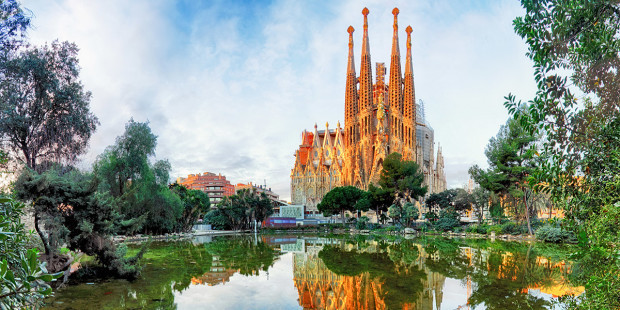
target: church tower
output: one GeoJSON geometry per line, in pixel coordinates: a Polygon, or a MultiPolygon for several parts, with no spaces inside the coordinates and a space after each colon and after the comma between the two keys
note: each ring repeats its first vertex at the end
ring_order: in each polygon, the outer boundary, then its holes
{"type": "Polygon", "coordinates": [[[358,122],[360,122],[361,138],[357,146],[357,155],[355,159],[355,165],[357,165],[352,185],[362,188],[366,188],[368,179],[372,165],[372,148],[373,122],[372,112],[373,106],[373,88],[371,59],[370,52],[368,32],[368,18],[369,10],[365,8],[361,11],[364,17],[362,49],[361,56],[359,96],[359,104],[360,110],[358,122]]]}
{"type": "Polygon", "coordinates": [[[416,138],[416,106],[412,62],[411,37],[412,27],[408,26],[406,29],[407,37],[407,42],[406,44],[407,48],[404,83],[404,99],[403,124],[404,122],[403,156],[405,160],[411,160],[415,161],[417,157],[416,154],[417,147],[416,138]]]}
{"type": "MultiPolygon", "coordinates": [[[[345,131],[344,135],[345,145],[345,154],[347,158],[356,158],[356,146],[359,140],[359,134],[358,115],[359,111],[358,106],[358,97],[357,86],[358,80],[356,74],[354,58],[354,49],[353,36],[354,28],[350,25],[348,29],[349,37],[349,46],[347,70],[345,97],[345,131]]],[[[356,169],[355,161],[345,161],[344,175],[343,178],[346,183],[352,184],[354,175],[353,173],[356,169]]]]}
{"type": "MultiPolygon", "coordinates": [[[[340,124],[332,131],[327,124],[324,130],[304,131],[300,148],[295,153],[296,158],[295,165],[291,172],[291,192],[293,203],[306,205],[308,212],[318,213],[316,206],[327,192],[334,187],[351,185],[366,190],[371,182],[377,184],[383,165],[383,161],[390,153],[397,152],[402,154],[405,160],[418,161],[419,165],[425,167],[425,181],[431,191],[434,178],[434,158],[426,153],[432,154],[432,130],[429,126],[421,126],[425,130],[423,138],[419,138],[417,117],[413,73],[411,40],[412,26],[406,28],[407,37],[405,67],[403,76],[399,43],[398,8],[391,10],[394,17],[389,75],[383,62],[376,63],[376,80],[373,79],[368,30],[369,9],[365,7],[362,11],[363,19],[363,28],[359,77],[356,72],[353,36],[354,30],[353,26],[348,26],[348,53],[345,92],[344,130],[340,130],[340,124]],[[428,143],[431,149],[425,152],[428,143]]],[[[443,173],[443,157],[441,162],[439,170],[443,173]]]]}
{"type": "Polygon", "coordinates": [[[398,34],[398,21],[397,19],[399,12],[398,8],[394,8],[392,12],[394,16],[392,45],[390,69],[389,92],[389,120],[390,136],[389,153],[396,152],[402,153],[402,114],[403,100],[402,87],[403,81],[401,71],[401,65],[398,34]]]}

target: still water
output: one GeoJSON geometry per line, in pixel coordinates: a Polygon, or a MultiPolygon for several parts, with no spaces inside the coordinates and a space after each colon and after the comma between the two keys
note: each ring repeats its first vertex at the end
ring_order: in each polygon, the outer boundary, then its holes
{"type": "Polygon", "coordinates": [[[572,249],[541,243],[526,243],[465,239],[448,239],[436,237],[423,237],[412,239],[396,238],[389,236],[310,236],[258,235],[242,236],[198,237],[191,241],[152,243],[142,262],[145,266],[141,278],[135,281],[114,280],[70,286],[56,291],[55,297],[47,299],[46,309],[315,309],[562,309],[556,302],[558,296],[582,294],[584,288],[572,286],[568,283],[572,267],[566,258],[572,249]]]}

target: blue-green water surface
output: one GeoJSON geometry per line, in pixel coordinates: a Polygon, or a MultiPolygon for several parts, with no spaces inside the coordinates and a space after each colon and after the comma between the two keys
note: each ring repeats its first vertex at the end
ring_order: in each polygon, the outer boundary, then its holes
{"type": "Polygon", "coordinates": [[[46,300],[46,309],[403,309],[546,309],[561,308],[556,297],[583,293],[583,288],[573,286],[568,282],[572,267],[566,259],[571,250],[565,247],[540,243],[527,243],[466,239],[449,239],[438,237],[423,237],[408,239],[385,236],[322,236],[246,235],[240,236],[201,237],[186,241],[152,243],[142,262],[144,268],[141,277],[135,281],[111,280],[69,286],[55,291],[55,296],[46,300]]]}

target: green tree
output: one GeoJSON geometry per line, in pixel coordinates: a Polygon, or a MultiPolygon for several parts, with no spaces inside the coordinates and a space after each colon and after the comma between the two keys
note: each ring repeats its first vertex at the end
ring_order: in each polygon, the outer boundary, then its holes
{"type": "MultiPolygon", "coordinates": [[[[39,262],[37,249],[29,249],[28,241],[31,237],[25,230],[21,220],[24,210],[24,204],[15,200],[11,197],[0,194],[0,308],[4,309],[23,308],[36,308],[42,304],[43,298],[50,295],[52,291],[48,283],[62,274],[48,274],[44,263],[39,262]]],[[[24,13],[18,2],[14,0],[5,0],[0,2],[0,63],[4,64],[13,51],[23,43],[26,30],[29,26],[30,20],[24,13]]],[[[4,149],[0,149],[0,174],[8,171],[9,154],[4,149]]],[[[0,132],[0,138],[4,136],[0,132]]]]}
{"type": "Polygon", "coordinates": [[[217,209],[208,212],[204,219],[209,223],[212,224],[215,229],[231,229],[235,230],[250,229],[255,221],[259,223],[263,221],[268,217],[274,213],[273,208],[274,204],[265,193],[259,193],[255,190],[243,189],[238,192],[234,195],[226,197],[219,203],[217,209]]]}
{"type": "Polygon", "coordinates": [[[402,160],[402,155],[398,153],[392,153],[387,156],[383,162],[383,168],[380,175],[379,184],[383,190],[389,192],[393,198],[392,205],[400,210],[392,212],[394,214],[405,214],[404,205],[407,203],[414,203],[420,197],[424,196],[427,191],[427,187],[422,185],[424,180],[424,176],[420,169],[418,164],[412,161],[406,161],[402,160]]]}
{"type": "Polygon", "coordinates": [[[31,168],[43,171],[47,162],[73,162],[85,151],[89,140],[98,125],[98,120],[90,111],[89,106],[91,94],[84,90],[79,78],[79,66],[77,57],[78,47],[73,43],[53,41],[50,46],[36,47],[26,49],[4,61],[0,61],[0,122],[0,136],[5,142],[5,146],[12,151],[17,158],[31,168]]]}
{"type": "Polygon", "coordinates": [[[29,169],[25,170],[16,183],[15,190],[19,198],[32,201],[35,209],[35,222],[43,222],[46,233],[38,231],[43,243],[45,250],[44,258],[48,263],[49,270],[54,272],[67,271],[72,262],[72,257],[60,254],[60,247],[66,245],[70,250],[79,251],[94,257],[106,271],[110,275],[123,278],[134,278],[140,273],[140,267],[136,263],[143,253],[142,251],[133,257],[125,257],[126,250],[123,246],[117,247],[111,238],[117,230],[118,214],[115,204],[109,195],[97,192],[96,179],[90,175],[81,173],[74,169],[59,169],[55,167],[41,174],[29,169]]]}
{"type": "Polygon", "coordinates": [[[374,209],[378,217],[382,214],[388,211],[389,206],[393,203],[394,197],[392,193],[388,190],[382,188],[371,183],[368,187],[368,194],[367,198],[369,202],[369,209],[374,209]]]}
{"type": "Polygon", "coordinates": [[[482,224],[484,218],[485,212],[489,210],[490,192],[482,187],[476,187],[470,195],[472,204],[472,212],[476,215],[477,219],[479,225],[482,224]]]}
{"type": "Polygon", "coordinates": [[[208,196],[205,192],[198,190],[187,189],[186,187],[175,182],[169,186],[170,190],[180,197],[184,207],[183,214],[179,223],[180,227],[180,230],[185,232],[190,231],[192,227],[198,219],[205,215],[209,211],[210,205],[210,201],[208,196]]]}
{"type": "Polygon", "coordinates": [[[536,169],[537,162],[534,157],[537,152],[535,135],[530,133],[514,119],[508,119],[506,125],[502,126],[496,137],[491,138],[485,150],[489,165],[489,169],[483,170],[477,164],[469,169],[470,176],[482,187],[499,195],[513,207],[514,214],[526,220],[529,234],[533,234],[531,223],[531,216],[533,212],[532,203],[533,192],[529,180],[536,169]]]}
{"type": "Polygon", "coordinates": [[[443,209],[448,208],[453,206],[458,193],[456,189],[448,189],[439,193],[434,193],[429,196],[425,201],[426,205],[429,210],[436,209],[443,209]]]}
{"type": "Polygon", "coordinates": [[[620,272],[618,230],[620,195],[618,190],[620,163],[618,135],[620,110],[620,5],[617,1],[599,0],[595,1],[530,0],[521,2],[526,11],[525,15],[514,20],[515,31],[528,43],[528,56],[533,62],[538,90],[535,97],[527,103],[527,114],[512,94],[507,97],[506,107],[530,132],[544,135],[546,139],[543,144],[541,157],[545,159],[532,181],[564,208],[567,223],[579,236],[582,247],[582,265],[589,267],[589,277],[585,279],[586,293],[571,307],[586,309],[616,309],[620,307],[620,272]]]}
{"type": "Polygon", "coordinates": [[[169,172],[171,168],[170,163],[166,160],[160,160],[151,165],[150,158],[154,156],[158,138],[152,132],[147,122],[143,123],[131,120],[126,124],[124,134],[116,138],[115,144],[109,147],[99,156],[94,164],[94,172],[97,178],[100,192],[108,192],[119,206],[119,211],[122,216],[125,229],[121,229],[122,233],[130,234],[140,231],[147,233],[164,233],[176,231],[183,227],[179,223],[184,221],[183,216],[184,207],[180,197],[168,189],[169,172]]]}
{"type": "Polygon", "coordinates": [[[364,192],[361,190],[353,186],[346,186],[342,187],[336,187],[331,190],[324,196],[322,200],[317,206],[318,210],[326,216],[330,216],[336,214],[341,214],[342,223],[345,224],[345,219],[344,215],[345,211],[352,211],[356,210],[355,207],[359,200],[364,197],[364,192]]]}
{"type": "Polygon", "coordinates": [[[448,231],[452,230],[456,227],[460,226],[460,214],[456,211],[454,207],[449,207],[444,209],[439,212],[438,219],[434,223],[434,227],[439,230],[448,231]]]}
{"type": "Polygon", "coordinates": [[[455,198],[454,199],[454,209],[460,212],[462,211],[471,210],[472,209],[473,199],[472,195],[465,190],[461,188],[456,188],[458,189],[455,189],[457,194],[455,198]]]}
{"type": "Polygon", "coordinates": [[[410,227],[413,222],[419,217],[419,211],[415,204],[410,202],[406,202],[402,207],[402,208],[395,205],[390,206],[388,210],[389,216],[393,218],[395,222],[399,222],[403,224],[407,227],[410,227]]]}

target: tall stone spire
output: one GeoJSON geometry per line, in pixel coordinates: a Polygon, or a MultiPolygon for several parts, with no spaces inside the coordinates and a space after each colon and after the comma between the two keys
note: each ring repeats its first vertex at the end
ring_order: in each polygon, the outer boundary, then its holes
{"type": "Polygon", "coordinates": [[[402,113],[402,80],[399,45],[398,34],[398,30],[397,17],[399,13],[398,8],[394,8],[392,12],[394,16],[394,22],[393,26],[394,30],[393,35],[390,70],[389,93],[390,98],[389,100],[391,109],[396,109],[402,113]]]}
{"type": "Polygon", "coordinates": [[[348,62],[346,82],[345,107],[345,132],[346,130],[345,139],[346,139],[345,144],[347,146],[355,142],[354,138],[355,118],[358,112],[358,104],[357,81],[354,59],[353,40],[354,27],[350,26],[347,30],[349,34],[349,45],[348,62]]]}
{"type": "Polygon", "coordinates": [[[413,76],[412,61],[411,36],[412,27],[408,26],[406,29],[407,35],[407,49],[405,70],[404,83],[404,96],[403,100],[404,104],[404,121],[407,128],[405,143],[410,147],[415,148],[416,144],[416,135],[415,131],[416,127],[416,114],[415,93],[413,76]]]}
{"type": "Polygon", "coordinates": [[[359,110],[363,111],[369,109],[372,105],[372,71],[370,54],[368,34],[368,26],[367,15],[369,14],[369,10],[365,7],[362,12],[364,16],[363,35],[362,50],[361,59],[360,76],[359,99],[359,110]]]}

